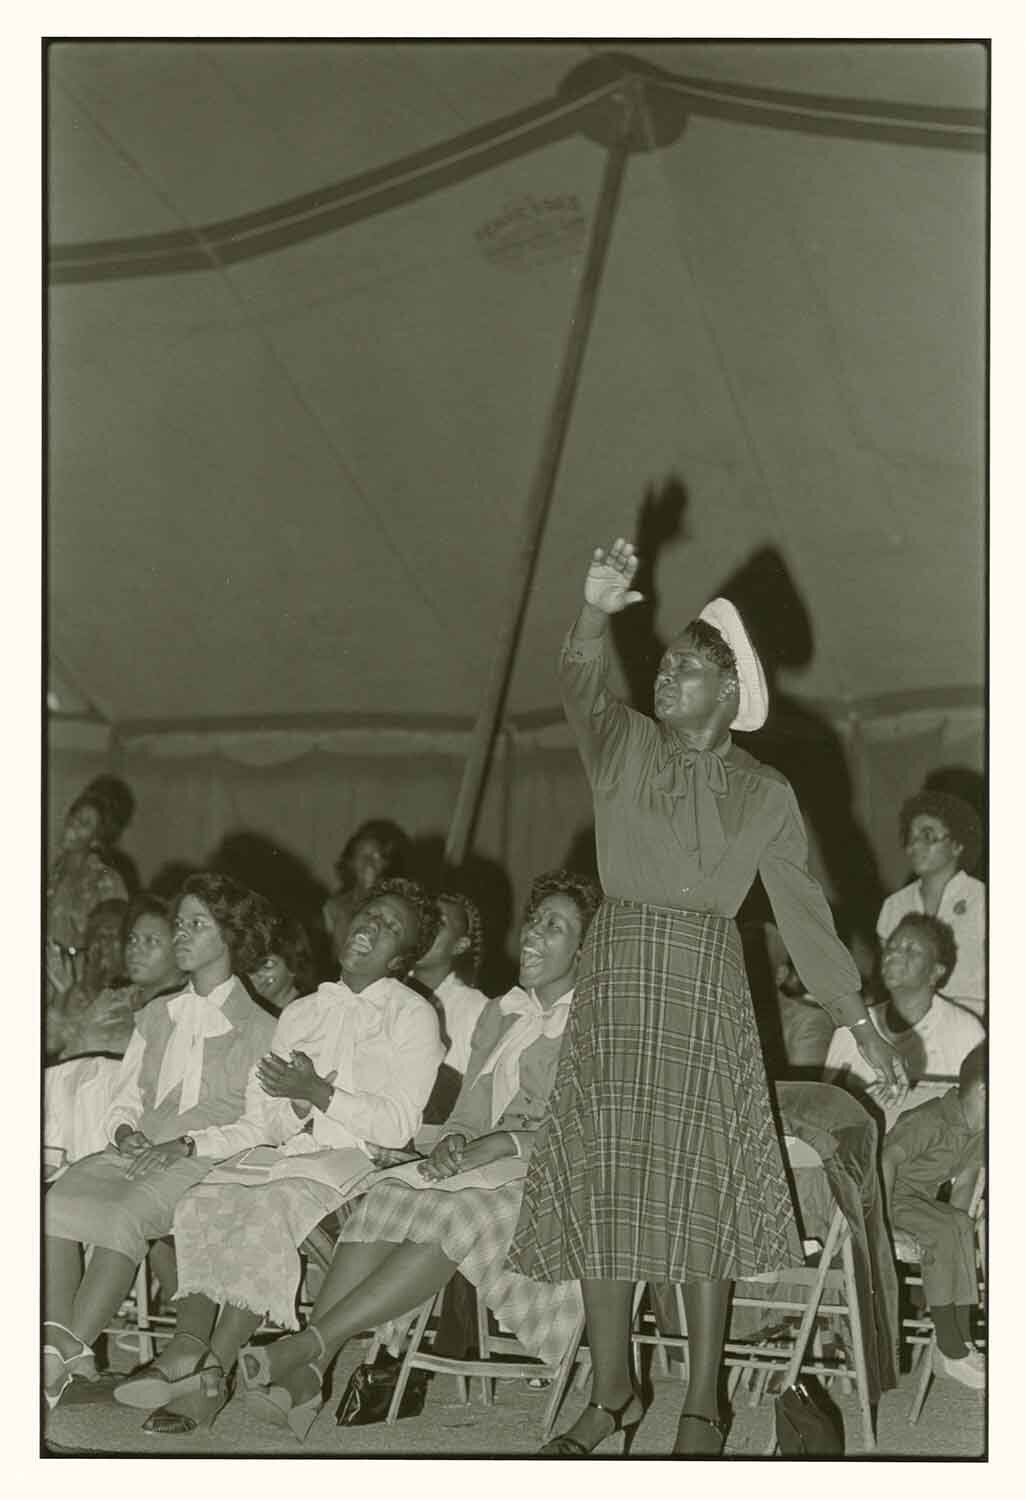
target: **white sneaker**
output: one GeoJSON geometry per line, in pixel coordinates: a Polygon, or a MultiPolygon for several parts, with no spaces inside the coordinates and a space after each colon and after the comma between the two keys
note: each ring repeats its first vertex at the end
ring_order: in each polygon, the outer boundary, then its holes
{"type": "Polygon", "coordinates": [[[973,1389],[986,1389],[986,1366],[984,1358],[976,1349],[968,1349],[964,1358],[951,1358],[943,1354],[939,1347],[934,1347],[934,1369],[936,1373],[945,1375],[973,1389]]]}

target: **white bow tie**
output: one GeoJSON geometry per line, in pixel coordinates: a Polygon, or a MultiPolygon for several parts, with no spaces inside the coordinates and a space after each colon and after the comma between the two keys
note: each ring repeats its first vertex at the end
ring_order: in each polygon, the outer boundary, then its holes
{"type": "Polygon", "coordinates": [[[179,1113],[185,1113],[198,1103],[202,1076],[205,1039],[230,1032],[233,1028],[220,1009],[227,997],[227,986],[217,998],[200,996],[191,987],[171,1000],[167,1007],[173,1030],[160,1065],[155,1101],[157,1105],[181,1082],[179,1113]]]}
{"type": "Polygon", "coordinates": [[[502,1013],[519,1017],[500,1039],[486,1061],[479,1076],[493,1073],[491,1123],[495,1125],[519,1090],[520,1057],[542,1035],[551,1039],[562,1035],[569,1013],[573,992],[569,992],[550,1008],[543,1007],[535,995],[515,987],[499,1002],[502,1013]]]}

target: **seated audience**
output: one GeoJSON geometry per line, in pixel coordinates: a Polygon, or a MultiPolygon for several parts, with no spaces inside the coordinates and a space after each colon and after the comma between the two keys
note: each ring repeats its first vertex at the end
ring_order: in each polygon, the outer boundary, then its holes
{"type": "Polygon", "coordinates": [[[197,1160],[220,1159],[262,1142],[281,1147],[279,1160],[302,1157],[294,1174],[252,1184],[206,1183],[181,1198],[174,1219],[179,1306],[175,1337],[151,1365],[115,1390],[118,1401],[150,1410],[146,1431],[182,1434],[210,1421],[228,1398],[227,1378],[242,1346],[266,1317],[284,1327],[296,1328],[295,1304],[301,1273],[298,1248],[313,1228],[348,1196],[330,1181],[332,1157],[370,1141],[393,1149],[407,1146],[417,1130],[443,1051],[434,1009],[401,980],[433,942],[440,922],[436,902],[415,882],[399,878],[382,881],[353,916],[343,948],[340,979],[291,1004],[281,1015],[268,1055],[257,1064],[247,1089],[245,1114],[235,1124],[193,1132],[197,1160]],[[301,1175],[317,1155],[323,1174],[301,1175]]]}
{"type": "Polygon", "coordinates": [[[766,937],[776,998],[787,1077],[802,1072],[810,1075],[821,1072],[826,1060],[835,1026],[824,1008],[810,996],[800,977],[775,925],[766,924],[766,937]]]}
{"type": "Polygon", "coordinates": [[[880,1165],[893,1234],[910,1235],[918,1244],[924,1293],[936,1331],[935,1370],[979,1390],[985,1386],[985,1363],[972,1341],[972,1315],[979,1299],[974,1225],[967,1212],[984,1158],[983,1151],[987,1093],[985,1047],[976,1046],[961,1063],[957,1087],[904,1113],[885,1137],[880,1165]],[[951,1183],[950,1201],[938,1201],[938,1191],[951,1183]]]}
{"type": "Polygon", "coordinates": [[[474,1285],[503,1328],[511,1330],[531,1353],[548,1360],[560,1357],[582,1308],[578,1282],[537,1283],[506,1269],[505,1259],[519,1213],[527,1158],[551,1090],[571,1002],[581,943],[602,896],[597,884],[585,877],[562,871],[534,881],[520,938],[520,985],[490,1004],[479,1019],[461,1095],[446,1130],[428,1157],[402,1172],[404,1180],[383,1181],[369,1191],[343,1226],[336,1255],[316,1301],[309,1327],[268,1347],[243,1349],[239,1363],[240,1379],[267,1418],[304,1437],[320,1408],[326,1375],[343,1345],[363,1330],[376,1326],[388,1340],[396,1337],[395,1320],[404,1319],[460,1272],[474,1285]]]}
{"type": "Polygon", "coordinates": [[[436,997],[441,1006],[448,1046],[444,1062],[462,1076],[466,1072],[472,1037],[480,1015],[488,1003],[488,997],[475,987],[482,954],[482,924],[478,907],[463,894],[444,893],[437,898],[442,923],[429,952],[414,966],[413,977],[436,997]]]}
{"type": "Polygon", "coordinates": [[[372,819],[363,823],[347,841],[336,864],[336,872],[340,882],[338,890],[325,901],[322,911],[325,928],[333,940],[336,958],[340,958],[349,923],[355,911],[379,881],[386,878],[403,875],[409,855],[409,838],[396,824],[386,819],[372,819]]]}
{"type": "Polygon", "coordinates": [[[985,953],[986,895],[984,884],[966,872],[978,859],[981,837],[980,825],[974,810],[959,798],[944,792],[922,791],[905,802],[900,813],[900,836],[916,878],[884,901],[877,924],[878,936],[883,944],[906,914],[915,913],[938,917],[951,927],[957,946],[957,963],[941,988],[946,996],[983,1018],[986,993],[985,953]]]}
{"type": "MultiPolygon", "coordinates": [[[[102,989],[92,1003],[63,1017],[61,1062],[44,1070],[44,1146],[61,1151],[69,1162],[104,1149],[107,1141],[102,1125],[118,1079],[120,1061],[132,1036],[135,1014],[159,996],[178,994],[185,982],[174,951],[171,918],[167,903],[152,894],[141,894],[130,903],[124,921],[124,965],[129,982],[102,989]]],[[[94,919],[110,904],[105,902],[94,914],[94,919]]]]}
{"type": "MultiPolygon", "coordinates": [[[[950,927],[938,918],[919,914],[908,914],[900,921],[884,945],[880,974],[890,999],[869,1012],[872,1025],[901,1054],[910,1085],[924,1078],[954,1078],[967,1054],[985,1038],[980,1020],[939,993],[955,965],[957,951],[950,927]]],[[[864,1087],[874,1084],[874,1077],[858,1049],[856,1035],[851,1029],[839,1028],[832,1039],[825,1064],[827,1073],[843,1074],[839,1082],[851,1081],[864,1087]]]]}
{"type": "Polygon", "coordinates": [[[128,892],[122,875],[118,871],[114,847],[132,815],[132,799],[127,787],[113,776],[98,776],[75,798],[65,817],[59,851],[49,871],[46,894],[46,926],[49,956],[58,962],[73,958],[83,948],[87,921],[95,907],[106,900],[127,900],[128,892]]]}
{"type": "Polygon", "coordinates": [[[279,1013],[299,997],[311,994],[316,987],[315,962],[309,938],[303,924],[291,916],[279,915],[275,922],[271,949],[258,966],[248,977],[259,999],[273,1012],[279,1013]]]}
{"type": "Polygon", "coordinates": [[[48,980],[45,1016],[45,1040],[47,1056],[62,1058],[77,1056],[93,1048],[88,1039],[98,1015],[95,1008],[102,994],[122,985],[124,977],[124,959],[123,942],[128,906],[124,900],[111,898],[94,907],[87,921],[82,947],[73,956],[48,942],[46,963],[48,980]]]}
{"type": "Polygon", "coordinates": [[[212,1160],[197,1157],[191,1131],[230,1123],[242,1113],[249,1070],[269,1045],[274,1023],[250,998],[235,971],[247,972],[269,948],[272,914],[264,900],[224,875],[198,874],[186,880],[175,909],[174,944],[179,967],[190,981],[177,997],[155,999],[136,1015],[134,1032],[120,1067],[116,1090],[105,1120],[106,1149],[73,1164],[49,1188],[44,1201],[44,1392],[49,1407],[55,1406],[75,1375],[94,1374],[92,1343],[116,1311],[151,1240],[167,1235],[178,1199],[210,1170],[212,1160]],[[92,1246],[92,1254],[83,1274],[82,1246],[92,1246]]]}

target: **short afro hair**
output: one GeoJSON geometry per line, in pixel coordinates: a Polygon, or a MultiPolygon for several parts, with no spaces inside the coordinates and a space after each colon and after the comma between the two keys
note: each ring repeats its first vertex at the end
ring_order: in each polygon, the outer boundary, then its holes
{"type": "Polygon", "coordinates": [[[441,927],[441,918],[436,899],[420,882],[400,876],[393,876],[378,881],[358,910],[377,897],[388,894],[397,896],[405,900],[413,907],[416,914],[418,931],[414,946],[401,955],[407,968],[411,968],[425,956],[434,942],[441,927]]]}
{"type": "Polygon", "coordinates": [[[598,883],[590,877],[567,869],[560,869],[537,876],[532,883],[524,914],[525,922],[530,919],[543,899],[551,895],[561,894],[570,898],[576,906],[580,915],[582,926],[581,935],[582,941],[603,898],[603,893],[598,883]]]}
{"type": "Polygon", "coordinates": [[[939,791],[924,790],[907,799],[902,805],[899,816],[899,828],[902,846],[906,847],[912,822],[918,816],[933,817],[943,824],[953,841],[961,846],[959,866],[969,869],[975,867],[980,853],[982,834],[980,820],[972,807],[962,799],[952,794],[939,791]]]}
{"type": "Polygon", "coordinates": [[[264,957],[276,956],[280,958],[291,975],[300,996],[311,994],[316,988],[316,966],[311,942],[305,927],[298,919],[290,915],[278,914],[275,918],[270,946],[264,957]]]}
{"type": "Polygon", "coordinates": [[[174,903],[174,914],[176,918],[183,898],[190,895],[201,901],[214,919],[229,950],[233,972],[240,975],[250,974],[270,951],[275,919],[273,908],[266,899],[228,875],[212,872],[197,872],[185,880],[174,903]]]}
{"type": "Polygon", "coordinates": [[[371,840],[380,846],[385,861],[382,879],[403,874],[409,859],[411,844],[408,835],[393,821],[386,819],[370,819],[361,824],[346,842],[336,862],[335,869],[344,891],[354,885],[352,861],[359,844],[365,840],[371,840]]]}
{"type": "Polygon", "coordinates": [[[925,934],[933,946],[936,962],[941,966],[942,972],[937,981],[937,989],[942,990],[949,980],[957,962],[957,944],[951,926],[940,918],[923,913],[911,912],[904,915],[888,937],[887,941],[902,929],[911,929],[925,934]]]}
{"type": "Polygon", "coordinates": [[[134,798],[128,786],[117,777],[104,774],[94,778],[73,801],[68,813],[69,818],[85,806],[93,807],[98,817],[96,844],[102,848],[107,848],[117,842],[130,821],[134,810],[134,798]]]}
{"type": "Polygon", "coordinates": [[[737,661],[734,653],[719,630],[706,621],[696,618],[689,623],[680,634],[690,637],[703,654],[722,672],[738,677],[737,661]]]}
{"type": "Polygon", "coordinates": [[[172,918],[171,903],[153,891],[144,891],[138,893],[129,900],[124,916],[122,932],[124,942],[126,943],[137,920],[144,915],[156,916],[172,929],[172,918]]]}
{"type": "Polygon", "coordinates": [[[437,899],[459,907],[465,917],[469,947],[462,953],[454,956],[452,967],[458,978],[472,986],[477,984],[483,953],[483,926],[480,911],[474,902],[466,895],[456,892],[442,892],[437,899]]]}

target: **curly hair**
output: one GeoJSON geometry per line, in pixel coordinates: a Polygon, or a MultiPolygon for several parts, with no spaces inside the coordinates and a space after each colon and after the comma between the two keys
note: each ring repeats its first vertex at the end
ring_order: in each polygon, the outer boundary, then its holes
{"type": "Polygon", "coordinates": [[[113,776],[105,774],[94,778],[73,801],[68,812],[69,818],[86,806],[92,807],[97,813],[98,820],[95,842],[100,848],[106,848],[116,843],[131,819],[134,808],[134,799],[130,790],[124,782],[113,776]]]}
{"type": "Polygon", "coordinates": [[[474,902],[464,894],[455,892],[442,892],[437,899],[459,907],[464,915],[469,946],[464,952],[454,957],[452,967],[458,978],[468,985],[476,985],[483,955],[483,926],[480,911],[474,902]]]}
{"type": "Polygon", "coordinates": [[[942,991],[957,963],[957,945],[951,925],[941,919],[923,913],[911,912],[905,914],[889,936],[887,942],[902,928],[910,928],[926,935],[933,948],[936,962],[941,966],[942,972],[937,981],[936,988],[942,991]]]}
{"type": "Polygon", "coordinates": [[[156,916],[167,924],[168,928],[172,928],[172,916],[171,903],[154,892],[144,891],[136,894],[128,903],[124,916],[122,931],[122,941],[126,943],[137,920],[144,915],[156,916]]]}
{"type": "Polygon", "coordinates": [[[357,847],[364,840],[372,840],[380,847],[385,861],[382,879],[401,876],[404,872],[409,857],[411,845],[408,835],[393,821],[386,819],[372,819],[363,823],[347,840],[335,864],[335,869],[343,891],[351,888],[354,883],[351,863],[357,847]]]}
{"type": "Polygon", "coordinates": [[[531,886],[524,913],[524,920],[528,922],[543,899],[549,895],[564,894],[576,904],[582,922],[581,937],[583,939],[603,898],[603,893],[598,883],[590,877],[564,868],[537,876],[531,886]]]}
{"type": "Polygon", "coordinates": [[[680,634],[690,637],[703,654],[722,672],[737,676],[738,670],[735,654],[719,631],[707,621],[696,618],[689,623],[680,634]]]}
{"type": "Polygon", "coordinates": [[[257,967],[270,950],[276,916],[268,901],[230,876],[209,871],[194,873],[185,880],[174,903],[175,917],[185,896],[191,895],[203,903],[217,924],[230,953],[233,973],[247,974],[257,967]]]}
{"type": "Polygon", "coordinates": [[[263,957],[274,955],[280,958],[291,975],[300,995],[308,995],[316,989],[316,965],[310,940],[306,929],[299,920],[291,916],[282,914],[275,919],[269,950],[263,957]]]}
{"type": "Polygon", "coordinates": [[[381,895],[391,894],[402,898],[412,906],[416,914],[418,931],[415,944],[401,956],[407,969],[411,968],[429,951],[441,927],[441,917],[435,897],[428,892],[420,882],[400,876],[392,876],[379,880],[361,906],[381,895]]]}
{"type": "Polygon", "coordinates": [[[929,816],[940,822],[954,841],[961,846],[960,867],[970,869],[975,866],[980,853],[982,834],[980,821],[975,811],[969,804],[953,794],[924,789],[909,798],[902,805],[899,815],[899,829],[902,847],[906,847],[912,822],[918,816],[929,816]]]}

